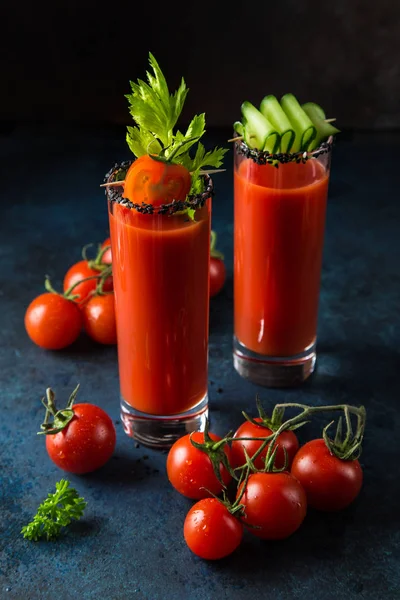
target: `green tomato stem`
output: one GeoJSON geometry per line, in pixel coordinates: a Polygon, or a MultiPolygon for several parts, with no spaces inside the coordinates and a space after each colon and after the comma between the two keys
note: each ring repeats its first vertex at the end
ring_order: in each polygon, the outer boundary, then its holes
{"type": "Polygon", "coordinates": [[[210,239],[210,256],[214,258],[217,258],[224,261],[224,257],[223,253],[216,249],[217,241],[217,233],[213,230],[211,230],[210,239]]]}
{"type": "Polygon", "coordinates": [[[64,294],[58,294],[63,296],[67,299],[71,300],[75,299],[79,297],[79,295],[72,295],[73,290],[79,285],[84,282],[95,279],[97,280],[102,275],[98,274],[100,275],[94,275],[83,279],[76,282],[71,286],[67,290],[64,294]]]}
{"type": "Polygon", "coordinates": [[[114,291],[105,292],[103,288],[104,288],[105,283],[107,280],[112,274],[112,265],[109,265],[102,273],[100,276],[94,292],[93,295],[105,295],[114,293],[112,292],[114,291]]]}
{"type": "Polygon", "coordinates": [[[110,248],[109,244],[103,248],[100,247],[95,259],[91,260],[88,261],[89,267],[95,269],[95,270],[104,271],[107,267],[102,261],[104,255],[110,248]]]}
{"type": "MultiPolygon", "coordinates": [[[[327,430],[331,425],[331,423],[323,429],[323,435],[325,442],[330,452],[343,460],[350,460],[361,453],[361,447],[365,426],[365,417],[366,415],[364,406],[358,407],[343,404],[313,407],[297,403],[277,404],[273,410],[279,413],[287,408],[299,408],[302,412],[283,422],[276,430],[273,434],[265,438],[263,442],[251,458],[252,462],[260,455],[268,444],[270,444],[268,453],[270,449],[275,447],[278,436],[284,431],[303,425],[311,415],[323,412],[342,411],[349,416],[347,418],[348,423],[351,414],[357,415],[357,433],[351,441],[351,423],[348,427],[348,434],[343,442],[336,444],[327,437],[327,430]]],[[[234,470],[239,471],[246,468],[247,462],[243,465],[234,470]]],[[[261,423],[254,422],[258,425],[261,423]]]]}
{"type": "Polygon", "coordinates": [[[72,293],[75,288],[82,283],[86,281],[95,279],[99,279],[102,275],[98,275],[90,276],[76,282],[69,288],[63,293],[57,292],[54,288],[51,283],[50,277],[46,274],[44,286],[47,292],[63,297],[68,300],[75,301],[80,296],[72,293]]]}
{"type": "Polygon", "coordinates": [[[51,388],[46,388],[46,397],[41,400],[46,410],[45,417],[41,427],[41,431],[36,433],[39,435],[52,435],[60,432],[68,425],[74,416],[73,405],[79,389],[79,383],[71,394],[68,401],[66,408],[61,410],[57,410],[55,402],[55,394],[51,388]],[[53,423],[49,422],[51,417],[53,418],[53,423]]]}

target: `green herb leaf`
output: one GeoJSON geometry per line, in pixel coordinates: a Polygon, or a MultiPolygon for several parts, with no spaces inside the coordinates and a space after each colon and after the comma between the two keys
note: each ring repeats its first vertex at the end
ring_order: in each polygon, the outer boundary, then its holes
{"type": "Polygon", "coordinates": [[[161,151],[161,145],[155,136],[150,132],[144,129],[144,130],[137,127],[127,126],[128,132],[127,130],[126,140],[131,151],[138,157],[150,152],[157,154],[161,151]]]}
{"type": "Polygon", "coordinates": [[[205,114],[203,113],[194,117],[189,125],[185,135],[186,138],[193,138],[197,137],[199,139],[204,135],[205,131],[205,114]]]}
{"type": "Polygon", "coordinates": [[[190,220],[194,221],[195,220],[195,216],[196,210],[191,208],[187,208],[186,211],[187,214],[190,220]]]}
{"type": "Polygon", "coordinates": [[[63,479],[56,483],[56,492],[47,494],[49,495],[39,506],[36,514],[31,522],[22,528],[21,532],[25,538],[34,541],[44,538],[51,540],[58,537],[63,527],[68,526],[72,520],[80,520],[87,503],[80,497],[75,489],[71,488],[68,480],[63,479]]]}
{"type": "Polygon", "coordinates": [[[175,162],[180,162],[178,158],[181,155],[188,152],[191,147],[198,142],[205,132],[205,115],[203,113],[194,117],[189,125],[185,134],[182,133],[178,130],[174,136],[174,140],[170,147],[165,152],[167,158],[173,154],[175,162]]]}
{"type": "Polygon", "coordinates": [[[192,185],[190,193],[202,193],[202,186],[199,190],[199,171],[205,167],[213,167],[217,168],[222,165],[224,156],[229,149],[215,147],[217,148],[210,151],[206,152],[203,144],[199,141],[195,155],[193,158],[188,154],[182,156],[180,161],[192,174],[192,185]]]}
{"type": "Polygon", "coordinates": [[[170,127],[172,131],[175,126],[180,116],[189,90],[186,86],[184,79],[182,78],[179,88],[176,91],[171,98],[170,102],[171,102],[173,116],[170,127]]]}
{"type": "MultiPolygon", "coordinates": [[[[148,83],[138,79],[137,83],[130,82],[132,93],[127,95],[131,115],[139,127],[139,133],[142,143],[147,139],[149,134],[158,138],[164,147],[169,146],[173,140],[173,130],[180,115],[188,92],[184,79],[182,78],[180,86],[174,94],[170,95],[166,80],[154,56],[150,52],[149,62],[155,74],[147,73],[148,83]]],[[[152,149],[152,153],[158,153],[152,149]]]]}

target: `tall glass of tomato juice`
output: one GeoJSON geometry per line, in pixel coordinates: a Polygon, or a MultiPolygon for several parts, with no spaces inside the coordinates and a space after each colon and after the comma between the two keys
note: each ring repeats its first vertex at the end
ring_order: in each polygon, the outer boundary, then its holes
{"type": "Polygon", "coordinates": [[[326,144],[312,154],[297,157],[286,155],[286,162],[275,161],[271,164],[265,163],[265,154],[251,150],[242,142],[236,142],[234,157],[234,344],[233,357],[234,365],[239,374],[257,384],[272,387],[283,387],[296,385],[308,378],[315,369],[318,308],[327,198],[330,169],[331,144],[326,144]]]}
{"type": "Polygon", "coordinates": [[[193,221],[185,214],[148,214],[140,212],[112,188],[107,189],[116,310],[119,374],[121,398],[121,418],[126,433],[147,446],[168,447],[179,437],[188,432],[204,429],[208,408],[208,355],[210,228],[211,210],[211,179],[193,221]]]}

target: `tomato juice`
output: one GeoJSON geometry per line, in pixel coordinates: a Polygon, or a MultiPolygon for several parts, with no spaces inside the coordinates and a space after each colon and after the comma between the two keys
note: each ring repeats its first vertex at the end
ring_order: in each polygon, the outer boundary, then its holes
{"type": "Polygon", "coordinates": [[[207,388],[209,289],[209,258],[211,202],[210,198],[204,206],[196,211],[195,221],[189,219],[187,215],[144,214],[115,202],[109,202],[109,211],[118,340],[118,354],[121,396],[126,403],[138,411],[152,415],[178,415],[193,408],[207,396],[207,388]]]}

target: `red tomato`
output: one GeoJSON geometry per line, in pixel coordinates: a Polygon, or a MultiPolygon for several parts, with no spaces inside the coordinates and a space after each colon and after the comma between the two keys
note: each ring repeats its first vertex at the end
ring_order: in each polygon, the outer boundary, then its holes
{"type": "Polygon", "coordinates": [[[82,308],[84,329],[89,336],[94,340],[102,344],[112,345],[117,343],[116,321],[115,314],[114,293],[109,293],[104,295],[96,295],[89,299],[82,308]]]}
{"type": "MultiPolygon", "coordinates": [[[[285,463],[285,458],[284,449],[286,450],[288,463],[287,468],[289,470],[295,455],[299,447],[299,443],[297,437],[293,431],[288,430],[282,432],[277,439],[278,448],[276,453],[275,462],[275,467],[279,469],[283,468],[285,463]]],[[[243,465],[246,461],[244,452],[244,448],[251,459],[263,442],[255,440],[232,441],[231,447],[232,455],[232,463],[235,468],[243,465]]],[[[246,420],[237,430],[234,435],[234,438],[241,437],[268,437],[273,433],[271,429],[263,426],[258,426],[246,420]]],[[[262,470],[265,466],[265,459],[269,445],[268,445],[255,460],[254,464],[256,468],[262,470]]],[[[258,422],[263,422],[259,417],[253,419],[258,422]]]]}
{"type": "Polygon", "coordinates": [[[229,510],[220,501],[215,498],[207,498],[199,501],[189,510],[184,523],[184,537],[188,546],[193,553],[202,558],[212,560],[220,559],[229,555],[239,546],[243,535],[243,526],[241,522],[229,512],[229,510]]]}
{"type": "Polygon", "coordinates": [[[224,262],[218,258],[210,257],[210,297],[217,295],[222,289],[224,285],[226,278],[226,270],[224,262]]]}
{"type": "Polygon", "coordinates": [[[362,469],[358,460],[341,460],[330,452],[322,438],[310,441],[300,448],[295,457],[292,465],[291,472],[299,481],[305,489],[309,506],[322,511],[336,511],[347,507],[358,495],[362,487],[363,475],[362,469]]]}
{"type": "Polygon", "coordinates": [[[55,434],[46,434],[46,446],[50,459],[60,468],[70,473],[83,474],[96,470],[105,464],[110,458],[114,451],[116,440],[115,428],[111,419],[104,410],[95,405],[87,403],[81,403],[73,406],[74,417],[63,430],[55,434]]]}
{"type": "Polygon", "coordinates": [[[24,321],[27,334],[34,343],[43,348],[51,350],[56,350],[64,348],[73,343],[78,337],[82,328],[82,316],[78,305],[74,302],[60,295],[53,293],[43,293],[33,300],[27,308],[24,321]]]}
{"type": "MultiPolygon", "coordinates": [[[[81,260],[70,267],[64,278],[63,287],[65,293],[71,286],[86,278],[100,275],[101,271],[91,268],[88,260],[81,260]]],[[[75,287],[72,292],[74,295],[78,295],[77,302],[82,305],[94,291],[99,280],[94,278],[83,282],[75,287]]],[[[105,282],[103,289],[105,292],[113,290],[113,284],[112,277],[109,277],[105,282]]]]}
{"type": "Polygon", "coordinates": [[[138,204],[144,203],[156,206],[172,202],[171,200],[184,201],[190,190],[191,184],[191,177],[190,173],[183,165],[165,162],[147,155],[143,155],[134,161],[128,170],[125,179],[123,197],[127,198],[131,201],[138,204]]]}
{"type": "MultiPolygon", "coordinates": [[[[173,487],[180,493],[188,498],[197,499],[205,498],[210,496],[209,490],[212,494],[217,495],[221,493],[223,489],[214,472],[210,458],[206,453],[192,445],[190,439],[189,433],[176,441],[170,449],[168,454],[166,467],[169,480],[173,487]]],[[[220,473],[223,481],[226,485],[232,480],[231,476],[225,467],[220,462],[220,473]]],[[[191,436],[195,442],[204,443],[204,432],[196,432],[191,436]]],[[[216,441],[222,440],[220,436],[210,433],[211,440],[216,441]]],[[[225,444],[224,451],[230,461],[230,448],[225,444]]]]}
{"type": "MultiPolygon", "coordinates": [[[[245,512],[243,523],[258,527],[248,529],[252,534],[263,539],[273,540],[286,538],[295,532],[300,526],[305,518],[307,507],[307,501],[305,492],[300,483],[288,472],[279,473],[255,473],[249,476],[245,491],[240,502],[244,507],[245,512]]],[[[243,483],[238,490],[237,497],[241,493],[243,483]]]]}
{"type": "Polygon", "coordinates": [[[101,249],[105,249],[108,245],[109,247],[105,252],[103,255],[102,259],[102,263],[107,264],[112,264],[112,259],[111,242],[110,238],[108,238],[101,244],[101,249]]]}

